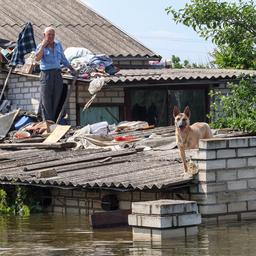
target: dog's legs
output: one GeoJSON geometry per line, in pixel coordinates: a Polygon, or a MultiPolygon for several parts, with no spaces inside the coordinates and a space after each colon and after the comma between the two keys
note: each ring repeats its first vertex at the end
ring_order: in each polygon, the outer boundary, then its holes
{"type": "Polygon", "coordinates": [[[183,163],[184,169],[186,173],[187,171],[187,166],[185,152],[185,148],[181,146],[179,146],[180,156],[183,163]]]}

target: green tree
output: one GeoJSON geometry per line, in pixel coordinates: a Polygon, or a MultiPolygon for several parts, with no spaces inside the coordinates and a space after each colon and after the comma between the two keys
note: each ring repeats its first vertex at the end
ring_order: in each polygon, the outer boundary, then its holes
{"type": "Polygon", "coordinates": [[[172,16],[172,18],[176,23],[180,23],[192,28],[202,37],[205,39],[211,39],[216,46],[216,48],[212,54],[215,63],[220,67],[227,68],[250,69],[256,69],[256,5],[254,0],[247,1],[231,2],[216,0],[191,0],[189,4],[188,2],[183,9],[176,10],[172,7],[166,8],[167,13],[172,16]]]}
{"type": "Polygon", "coordinates": [[[213,98],[210,108],[210,112],[209,117],[211,121],[211,126],[215,128],[231,128],[237,130],[253,133],[256,133],[256,89],[255,80],[249,78],[243,77],[239,83],[239,84],[229,83],[230,93],[226,95],[222,95],[220,91],[213,91],[209,94],[213,98]]]}
{"type": "Polygon", "coordinates": [[[207,65],[192,63],[192,64],[187,60],[186,59],[182,62],[180,58],[178,56],[174,55],[172,55],[171,60],[170,58],[169,64],[171,68],[179,69],[186,68],[209,68],[209,65],[205,64],[207,65]]]}

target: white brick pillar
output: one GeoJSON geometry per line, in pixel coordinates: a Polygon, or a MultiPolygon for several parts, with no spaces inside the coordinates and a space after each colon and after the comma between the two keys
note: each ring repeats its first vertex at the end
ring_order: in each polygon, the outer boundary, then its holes
{"type": "Polygon", "coordinates": [[[191,187],[191,199],[198,201],[199,211],[203,217],[216,221],[226,220],[228,219],[237,220],[251,218],[256,219],[256,146],[256,137],[242,137],[238,138],[232,138],[201,140],[199,144],[199,150],[194,151],[192,157],[193,161],[198,165],[199,172],[196,178],[197,181],[195,185],[191,187]]]}

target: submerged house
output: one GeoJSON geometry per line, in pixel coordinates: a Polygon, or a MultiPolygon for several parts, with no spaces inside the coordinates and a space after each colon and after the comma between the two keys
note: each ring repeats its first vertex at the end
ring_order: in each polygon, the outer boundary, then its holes
{"type": "MultiPolygon", "coordinates": [[[[43,204],[50,211],[68,213],[90,214],[96,211],[115,210],[115,209],[130,210],[132,202],[171,198],[176,199],[198,200],[201,214],[216,221],[227,219],[241,219],[255,215],[256,207],[255,179],[256,175],[256,145],[255,138],[236,138],[202,142],[198,153],[194,158],[199,167],[199,174],[194,177],[184,174],[181,164],[177,161],[178,151],[157,151],[140,152],[133,148],[118,152],[110,152],[106,150],[86,151],[60,151],[60,149],[7,151],[3,149],[6,145],[1,144],[0,157],[0,184],[8,186],[23,185],[35,188],[34,192],[40,199],[41,191],[43,204]]],[[[256,75],[256,71],[208,69],[153,69],[148,62],[152,60],[161,60],[158,55],[132,38],[78,0],[39,1],[21,0],[6,3],[0,0],[1,5],[0,36],[14,42],[26,21],[32,21],[37,42],[41,41],[43,28],[52,24],[56,29],[56,36],[62,43],[65,48],[70,46],[87,48],[95,54],[100,53],[108,54],[121,70],[113,76],[106,77],[106,84],[99,93],[91,106],[86,112],[82,111],[84,105],[91,97],[88,91],[90,80],[79,79],[69,101],[68,109],[70,122],[74,126],[106,120],[110,123],[125,120],[146,120],[158,126],[165,126],[171,123],[171,111],[174,105],[184,106],[189,105],[192,111],[192,122],[205,120],[210,101],[208,94],[210,89],[219,89],[226,94],[228,82],[237,80],[241,74],[256,75]]],[[[37,112],[40,95],[39,74],[26,74],[14,73],[10,77],[6,97],[16,106],[26,111],[37,112]]],[[[174,139],[174,130],[171,126],[154,130],[155,134],[169,135],[164,140],[174,139]]],[[[0,87],[4,82],[7,74],[7,70],[0,70],[0,87]]],[[[67,85],[71,84],[73,78],[65,75],[64,80],[67,85]]],[[[151,131],[142,135],[149,136],[151,131]]]]}
{"type": "MultiPolygon", "coordinates": [[[[70,99],[68,108],[70,123],[75,126],[106,120],[110,123],[116,123],[123,120],[144,120],[157,126],[164,126],[172,123],[171,110],[175,104],[183,108],[186,104],[192,108],[192,121],[205,121],[209,106],[209,98],[208,93],[211,88],[218,88],[226,92],[226,85],[228,81],[235,80],[242,74],[252,74],[254,71],[206,69],[155,69],[149,65],[149,61],[160,60],[161,57],[131,37],[80,1],[65,0],[61,1],[32,1],[26,0],[10,3],[1,9],[0,33],[1,37],[12,41],[16,40],[19,33],[26,22],[30,21],[33,25],[35,36],[37,43],[41,42],[43,27],[51,25],[56,28],[56,38],[61,41],[64,47],[85,47],[95,54],[108,54],[113,60],[114,65],[121,69],[116,75],[106,78],[107,83],[98,94],[91,107],[86,111],[82,111],[84,105],[91,97],[88,91],[88,86],[90,81],[82,79],[78,81],[70,99]]],[[[16,106],[26,111],[37,112],[39,101],[39,75],[13,74],[10,78],[6,97],[16,106]]],[[[0,85],[2,85],[7,73],[1,70],[0,77],[0,85]]],[[[72,77],[65,77],[65,84],[71,84],[72,77]]],[[[0,0],[1,5],[5,2],[0,0]]]]}

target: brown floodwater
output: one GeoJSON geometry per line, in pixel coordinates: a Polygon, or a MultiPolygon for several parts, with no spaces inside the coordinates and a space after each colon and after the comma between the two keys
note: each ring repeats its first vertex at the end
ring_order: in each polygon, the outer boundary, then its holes
{"type": "Polygon", "coordinates": [[[200,226],[199,235],[185,239],[171,239],[162,243],[138,242],[133,242],[131,228],[119,228],[90,230],[87,217],[69,216],[47,215],[32,215],[26,218],[14,217],[0,217],[0,255],[10,256],[17,255],[47,255],[54,256],[59,255],[63,256],[70,255],[74,256],[87,255],[134,255],[156,256],[169,255],[182,256],[193,255],[213,256],[218,255],[247,256],[256,255],[256,222],[244,222],[224,224],[216,226],[200,226]]]}

